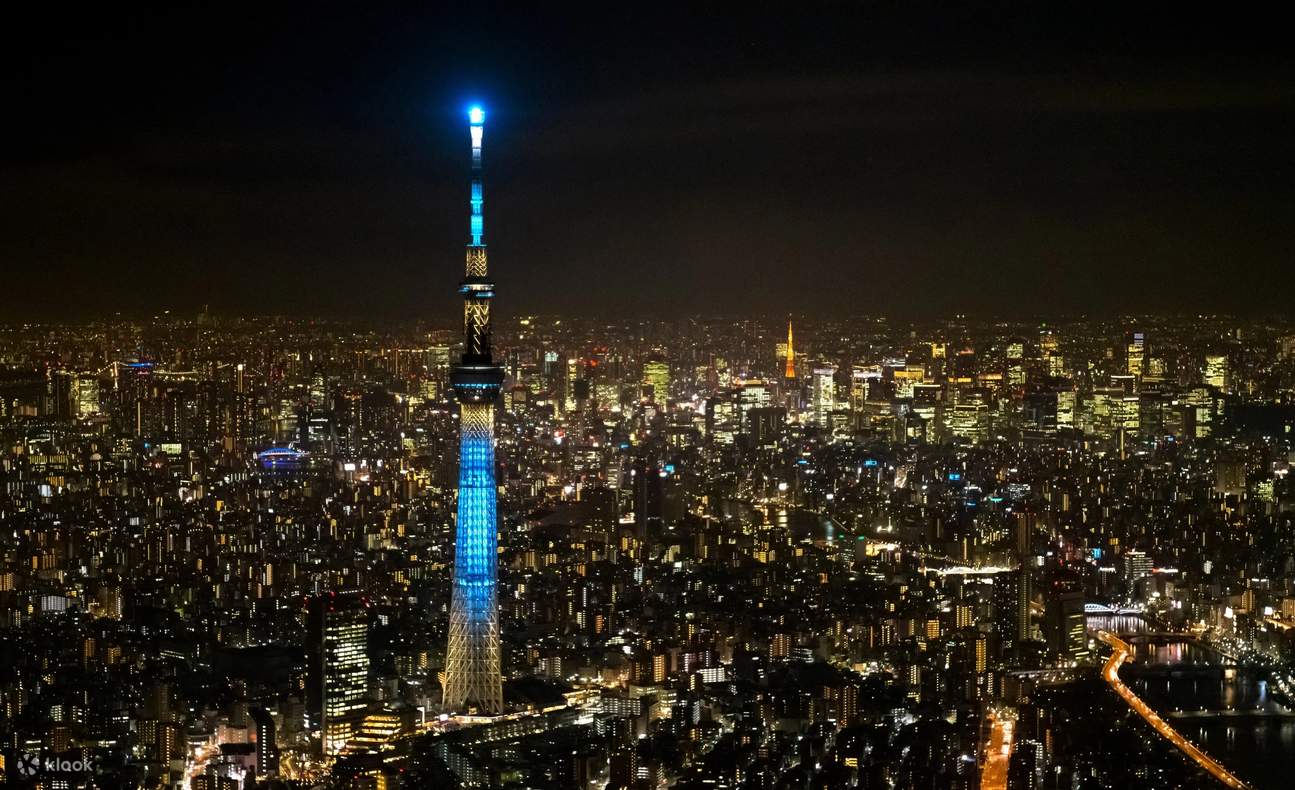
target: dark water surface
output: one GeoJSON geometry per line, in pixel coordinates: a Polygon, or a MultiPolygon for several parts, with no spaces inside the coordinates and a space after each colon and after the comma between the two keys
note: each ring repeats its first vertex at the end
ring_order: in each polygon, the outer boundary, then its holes
{"type": "MultiPolygon", "coordinates": [[[[1138,672],[1135,666],[1126,668],[1120,673],[1126,684],[1182,734],[1244,780],[1263,790],[1295,788],[1295,715],[1263,715],[1294,713],[1269,695],[1267,683],[1244,670],[1225,672],[1209,669],[1226,662],[1211,649],[1188,641],[1148,642],[1133,641],[1135,662],[1148,666],[1174,666],[1183,671],[1174,675],[1138,672]]],[[[1090,625],[1125,633],[1146,633],[1150,628],[1136,617],[1090,617],[1090,625]]]]}

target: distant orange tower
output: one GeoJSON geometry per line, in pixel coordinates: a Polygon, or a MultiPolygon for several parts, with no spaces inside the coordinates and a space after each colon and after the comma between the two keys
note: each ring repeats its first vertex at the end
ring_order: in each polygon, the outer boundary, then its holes
{"type": "Polygon", "coordinates": [[[792,322],[790,317],[788,323],[786,350],[786,355],[785,378],[790,379],[796,378],[795,361],[795,355],[794,351],[792,322]]]}

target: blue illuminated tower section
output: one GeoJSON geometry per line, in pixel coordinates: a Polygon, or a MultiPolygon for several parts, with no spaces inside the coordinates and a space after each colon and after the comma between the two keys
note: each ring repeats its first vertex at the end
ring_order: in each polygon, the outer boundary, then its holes
{"type": "Polygon", "coordinates": [[[492,360],[489,306],[495,289],[488,275],[483,219],[482,146],[485,112],[474,106],[468,114],[472,146],[470,239],[466,252],[466,274],[459,289],[464,299],[464,353],[452,372],[452,382],[461,410],[460,464],[454,565],[443,710],[495,714],[503,711],[500,638],[497,599],[497,533],[493,409],[502,385],[503,372],[492,360]]]}

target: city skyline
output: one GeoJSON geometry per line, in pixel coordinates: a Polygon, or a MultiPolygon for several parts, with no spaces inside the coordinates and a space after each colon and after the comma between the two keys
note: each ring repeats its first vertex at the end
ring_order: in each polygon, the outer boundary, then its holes
{"type": "MultiPolygon", "coordinates": [[[[4,769],[82,783],[93,765],[107,784],[184,790],[292,788],[324,778],[344,786],[471,786],[493,772],[564,790],[728,787],[757,790],[808,776],[825,788],[860,786],[892,777],[904,788],[1029,789],[1047,777],[1202,788],[1208,775],[1233,787],[1280,788],[1294,754],[1265,732],[1292,717],[1295,591],[1291,488],[1295,323],[1229,319],[1030,323],[797,319],[736,320],[612,321],[581,316],[521,318],[490,329],[490,365],[483,365],[484,315],[469,297],[462,331],[257,318],[5,326],[0,336],[0,667],[4,769]],[[489,623],[489,608],[454,605],[461,569],[485,579],[496,555],[497,650],[503,717],[486,694],[456,702],[454,627],[489,623]],[[492,411],[475,394],[499,375],[504,390],[492,411]],[[498,545],[486,547],[497,494],[498,545]]],[[[469,234],[468,272],[481,272],[479,237],[469,234]]]]}
{"type": "Polygon", "coordinates": [[[1295,186],[1295,64],[1281,26],[1239,13],[1207,18],[1091,4],[1077,8],[823,6],[574,12],[485,2],[465,9],[225,9],[23,11],[16,51],[30,60],[0,78],[14,101],[0,212],[0,784],[20,790],[904,790],[1279,790],[1295,768],[1295,281],[1287,276],[1295,186]]]}

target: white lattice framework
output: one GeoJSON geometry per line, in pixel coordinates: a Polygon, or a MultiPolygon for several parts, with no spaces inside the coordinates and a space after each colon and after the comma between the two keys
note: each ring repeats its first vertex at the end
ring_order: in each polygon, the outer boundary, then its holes
{"type": "Polygon", "coordinates": [[[465,353],[479,357],[490,355],[490,316],[489,301],[482,299],[465,299],[464,320],[466,342],[465,353]]]}
{"type": "Polygon", "coordinates": [[[461,450],[454,568],[443,706],[445,710],[459,711],[473,709],[481,713],[496,714],[503,710],[500,644],[496,583],[497,575],[497,539],[495,465],[493,437],[493,405],[489,403],[461,403],[461,450]]]}
{"type": "Polygon", "coordinates": [[[476,277],[483,278],[487,276],[487,254],[484,247],[477,247],[469,246],[466,252],[466,276],[471,278],[476,277]]]}

